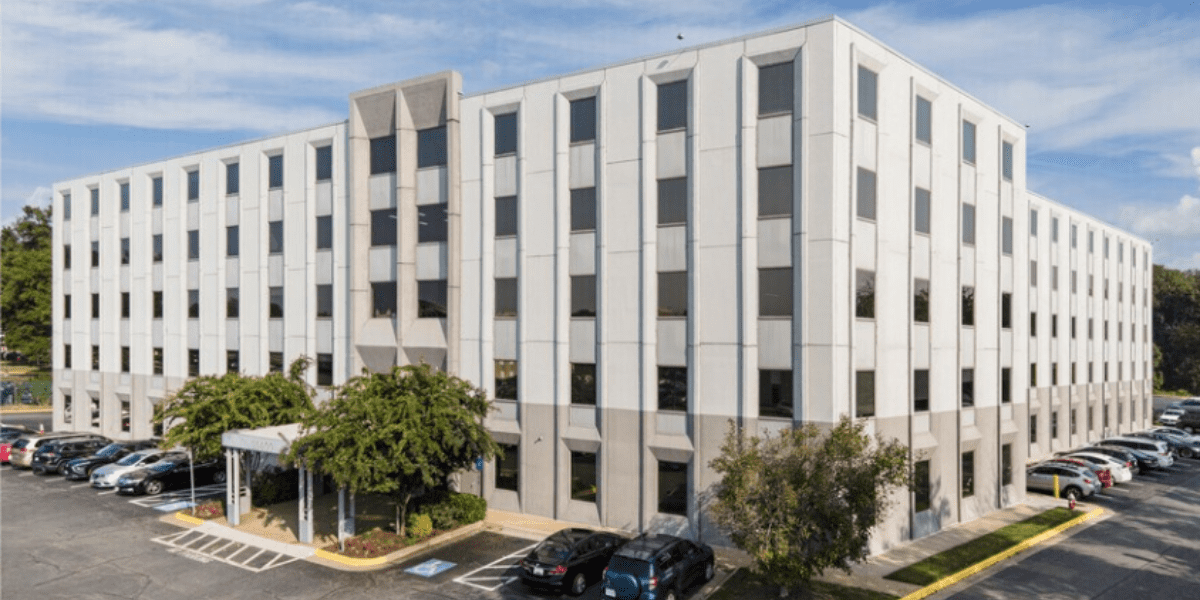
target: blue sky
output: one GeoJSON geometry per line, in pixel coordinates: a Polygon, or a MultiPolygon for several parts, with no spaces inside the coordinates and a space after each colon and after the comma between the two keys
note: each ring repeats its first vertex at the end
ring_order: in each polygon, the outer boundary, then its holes
{"type": "Polygon", "coordinates": [[[47,204],[53,182],[266,135],[344,120],[349,92],[445,69],[462,71],[468,93],[837,14],[1014,119],[1028,125],[1028,180],[1032,190],[1154,240],[1157,264],[1200,269],[1200,0],[1145,4],[987,2],[963,0],[878,3],[728,0],[492,0],[421,2],[402,0],[154,0],[14,0],[3,5],[0,56],[0,221],[10,223],[26,204],[47,204]]]}

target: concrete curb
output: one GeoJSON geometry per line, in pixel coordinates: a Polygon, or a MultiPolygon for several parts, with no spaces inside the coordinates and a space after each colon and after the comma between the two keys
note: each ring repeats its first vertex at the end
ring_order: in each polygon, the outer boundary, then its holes
{"type": "Polygon", "coordinates": [[[47,406],[5,406],[0,408],[0,414],[19,414],[42,413],[48,413],[52,412],[52,408],[47,406]]]}
{"type": "Polygon", "coordinates": [[[989,568],[999,562],[1046,541],[1068,529],[1100,516],[1106,511],[1102,508],[1098,507],[1091,511],[1026,540],[1002,552],[953,574],[905,596],[900,600],[919,600],[957,583],[966,578],[989,568]]]}
{"type": "Polygon", "coordinates": [[[173,515],[179,520],[192,525],[202,525],[205,521],[201,519],[185,514],[182,512],[177,512],[173,515]]]}
{"type": "Polygon", "coordinates": [[[426,540],[417,544],[397,550],[385,556],[366,559],[342,556],[338,554],[321,549],[316,549],[316,553],[307,560],[318,564],[335,569],[356,571],[369,570],[375,570],[403,560],[412,555],[452,543],[482,530],[484,526],[484,521],[480,521],[459,528],[447,533],[426,540]]]}

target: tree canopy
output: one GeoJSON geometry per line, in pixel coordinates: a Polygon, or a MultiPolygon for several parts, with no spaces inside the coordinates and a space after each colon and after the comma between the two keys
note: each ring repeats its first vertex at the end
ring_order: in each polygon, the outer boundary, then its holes
{"type": "Polygon", "coordinates": [[[827,433],[812,424],[782,431],[776,436],[749,436],[731,422],[720,455],[709,465],[724,477],[716,489],[712,513],[720,529],[739,547],[754,557],[756,571],[773,583],[785,588],[806,583],[832,566],[848,572],[850,563],[866,559],[871,530],[883,521],[894,500],[890,496],[895,487],[910,485],[908,448],[895,439],[887,441],[864,434],[863,424],[844,418],[827,433]]]}
{"type": "Polygon", "coordinates": [[[25,355],[31,361],[42,363],[50,361],[51,336],[52,251],[51,210],[26,205],[22,219],[0,231],[0,287],[0,311],[2,315],[6,346],[25,355]]]}
{"type": "Polygon", "coordinates": [[[390,494],[397,499],[397,533],[405,535],[408,503],[425,490],[441,486],[448,476],[471,465],[479,457],[492,458],[500,449],[481,422],[491,407],[484,391],[474,388],[470,383],[424,364],[396,367],[386,373],[368,373],[350,380],[336,390],[334,397],[322,408],[310,414],[302,421],[305,435],[290,446],[285,461],[303,464],[315,472],[329,475],[352,493],[390,494]]]}
{"type": "Polygon", "coordinates": [[[1183,391],[1193,395],[1200,395],[1200,270],[1180,271],[1154,265],[1153,311],[1155,374],[1156,389],[1183,391]]]}
{"type": "Polygon", "coordinates": [[[302,375],[310,360],[302,357],[292,363],[288,375],[273,373],[260,377],[230,373],[219,376],[202,376],[191,379],[164,402],[163,407],[154,417],[155,423],[166,423],[171,427],[165,434],[163,444],[167,447],[178,445],[192,449],[197,460],[219,457],[222,451],[221,437],[224,432],[235,429],[251,429],[299,422],[313,410],[312,389],[303,382],[302,375]]]}

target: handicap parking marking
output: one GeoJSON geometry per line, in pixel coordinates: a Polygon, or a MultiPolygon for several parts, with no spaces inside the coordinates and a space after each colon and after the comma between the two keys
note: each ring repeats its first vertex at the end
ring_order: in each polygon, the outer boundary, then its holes
{"type": "MultiPolygon", "coordinates": [[[[146,496],[130,499],[130,503],[143,507],[166,511],[190,507],[192,494],[191,489],[183,489],[155,496],[146,496]],[[174,506],[182,503],[186,505],[175,508],[162,508],[166,506],[174,506]]],[[[208,486],[196,487],[195,496],[196,500],[220,496],[225,493],[224,484],[213,484],[208,486]]]]}
{"type": "Polygon", "coordinates": [[[447,570],[456,566],[456,563],[435,559],[431,559],[424,562],[405,569],[405,572],[428,578],[433,577],[447,570]]]}
{"type": "Polygon", "coordinates": [[[534,544],[507,555],[474,570],[453,580],[454,582],[488,591],[494,591],[519,579],[519,577],[511,576],[505,576],[506,572],[515,566],[513,560],[522,558],[538,545],[534,544]],[[484,584],[495,582],[493,586],[484,584]],[[484,573],[488,571],[492,574],[484,573]]]}

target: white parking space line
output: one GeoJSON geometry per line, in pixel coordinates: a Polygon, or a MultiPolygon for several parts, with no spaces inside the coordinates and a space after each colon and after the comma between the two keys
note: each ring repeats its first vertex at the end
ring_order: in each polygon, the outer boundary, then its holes
{"type": "Polygon", "coordinates": [[[28,477],[33,476],[33,473],[31,472],[25,472],[18,475],[20,477],[28,477]]]}
{"type": "MultiPolygon", "coordinates": [[[[184,489],[153,496],[147,496],[131,499],[127,502],[143,507],[152,508],[182,502],[190,503],[192,495],[191,490],[184,489]]],[[[225,484],[213,484],[206,486],[196,487],[195,496],[197,500],[223,495],[225,491],[225,484]]]]}
{"type": "Polygon", "coordinates": [[[76,484],[71,486],[73,489],[78,488],[84,487],[86,486],[90,488],[91,484],[87,482],[82,483],[76,484]]]}
{"type": "Polygon", "coordinates": [[[534,544],[498,559],[487,565],[478,568],[451,581],[488,591],[494,591],[518,579],[518,577],[504,577],[502,573],[512,567],[512,560],[521,558],[538,545],[534,544]],[[500,574],[480,575],[481,572],[500,570],[500,574]],[[486,582],[499,581],[495,585],[489,586],[478,583],[478,581],[486,582]]]}
{"type": "Polygon", "coordinates": [[[115,488],[111,490],[97,493],[97,495],[105,495],[114,494],[118,491],[115,488]]]}
{"type": "Polygon", "coordinates": [[[311,548],[259,538],[206,521],[198,527],[156,538],[152,541],[169,547],[171,552],[201,562],[219,561],[252,572],[260,572],[305,558],[316,551],[311,548]],[[223,555],[229,549],[235,545],[239,547],[223,555]],[[248,550],[258,550],[255,552],[244,552],[248,550]]]}

